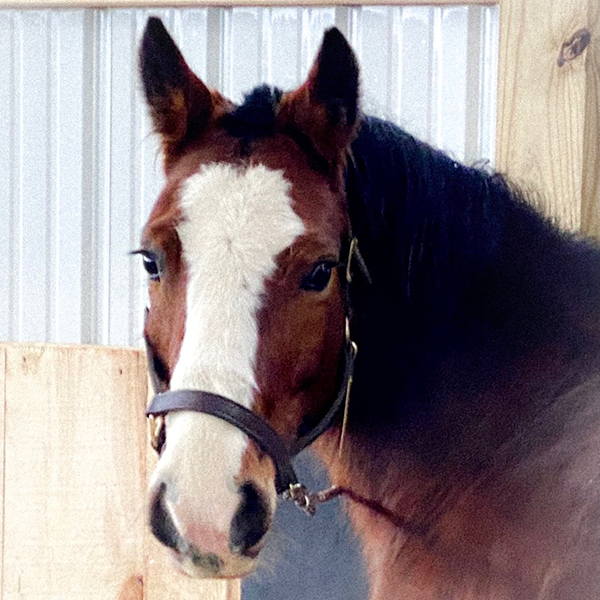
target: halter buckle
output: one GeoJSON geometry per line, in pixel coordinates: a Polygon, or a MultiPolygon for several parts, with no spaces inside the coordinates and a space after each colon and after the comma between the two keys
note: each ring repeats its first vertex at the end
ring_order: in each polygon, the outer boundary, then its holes
{"type": "Polygon", "coordinates": [[[151,414],[147,416],[148,422],[148,433],[151,446],[159,455],[162,448],[162,441],[164,438],[164,416],[160,415],[153,415],[151,414]]]}
{"type": "Polygon", "coordinates": [[[284,499],[293,501],[295,505],[308,515],[310,516],[314,516],[316,509],[316,503],[314,498],[314,494],[308,491],[304,485],[299,483],[289,485],[288,489],[283,492],[283,497],[284,499]]]}

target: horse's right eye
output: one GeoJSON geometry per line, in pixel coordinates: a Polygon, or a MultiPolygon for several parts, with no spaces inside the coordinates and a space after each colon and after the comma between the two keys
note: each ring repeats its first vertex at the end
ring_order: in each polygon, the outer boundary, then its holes
{"type": "Polygon", "coordinates": [[[332,261],[324,260],[317,263],[313,268],[309,274],[308,274],[302,279],[300,287],[304,290],[309,291],[315,291],[319,292],[324,290],[328,285],[331,278],[331,275],[334,264],[332,261]]]}
{"type": "Polygon", "coordinates": [[[150,279],[154,281],[160,281],[160,274],[159,269],[156,258],[150,254],[143,254],[143,265],[150,279]]]}

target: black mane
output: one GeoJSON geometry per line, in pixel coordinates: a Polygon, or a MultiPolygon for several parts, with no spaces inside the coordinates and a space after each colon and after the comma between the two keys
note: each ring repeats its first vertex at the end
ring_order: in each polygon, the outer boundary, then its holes
{"type": "Polygon", "coordinates": [[[235,107],[233,111],[223,117],[222,124],[228,134],[242,140],[242,144],[246,146],[256,139],[272,136],[275,130],[277,111],[282,95],[282,90],[266,85],[261,85],[245,95],[243,103],[235,107]]]}
{"type": "Polygon", "coordinates": [[[494,375],[528,353],[559,340],[574,354],[583,351],[586,341],[582,323],[600,317],[600,251],[593,245],[562,232],[537,213],[504,177],[461,165],[444,154],[420,142],[391,123],[366,117],[352,149],[347,178],[347,197],[352,225],[373,280],[373,286],[359,281],[352,292],[355,311],[352,329],[360,348],[353,394],[354,427],[365,433],[386,430],[408,441],[407,430],[417,429],[434,417],[438,406],[443,404],[448,385],[456,385],[475,398],[491,385],[494,375]],[[451,367],[456,382],[450,384],[441,371],[449,364],[458,363],[464,372],[451,367]]]}

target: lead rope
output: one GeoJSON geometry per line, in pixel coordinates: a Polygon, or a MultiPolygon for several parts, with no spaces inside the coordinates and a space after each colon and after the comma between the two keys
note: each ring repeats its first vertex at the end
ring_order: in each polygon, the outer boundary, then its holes
{"type": "Polygon", "coordinates": [[[317,492],[310,492],[301,484],[296,484],[292,486],[283,494],[286,498],[291,500],[302,510],[306,513],[311,516],[315,514],[317,506],[330,501],[341,496],[345,496],[350,500],[368,508],[372,511],[387,519],[396,527],[408,535],[423,536],[427,534],[429,528],[425,525],[415,523],[394,513],[380,504],[374,501],[360,495],[348,488],[339,486],[332,486],[321,491],[317,492]]]}

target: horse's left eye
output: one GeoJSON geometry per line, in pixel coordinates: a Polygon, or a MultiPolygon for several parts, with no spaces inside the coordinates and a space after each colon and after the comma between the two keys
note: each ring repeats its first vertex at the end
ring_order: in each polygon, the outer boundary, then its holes
{"type": "Polygon", "coordinates": [[[309,291],[323,291],[328,285],[331,278],[331,275],[334,264],[330,261],[321,261],[314,266],[310,273],[303,277],[301,284],[301,289],[309,291]]]}

